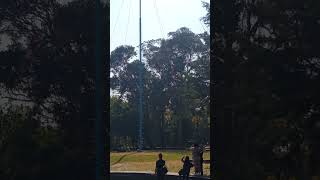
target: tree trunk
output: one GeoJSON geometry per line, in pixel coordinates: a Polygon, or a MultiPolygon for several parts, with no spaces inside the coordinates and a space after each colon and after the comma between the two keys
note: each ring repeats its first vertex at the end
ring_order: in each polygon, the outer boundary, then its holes
{"type": "Polygon", "coordinates": [[[181,145],[183,145],[183,132],[182,121],[179,117],[178,119],[177,126],[177,142],[176,146],[177,144],[180,148],[181,145]]]}
{"type": "Polygon", "coordinates": [[[164,118],[163,113],[161,113],[160,118],[160,135],[161,147],[164,148],[165,146],[165,141],[164,126],[164,118]]]}

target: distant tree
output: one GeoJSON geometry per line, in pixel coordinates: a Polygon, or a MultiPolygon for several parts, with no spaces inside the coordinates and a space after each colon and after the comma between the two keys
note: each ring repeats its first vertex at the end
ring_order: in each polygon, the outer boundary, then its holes
{"type": "Polygon", "coordinates": [[[135,145],[134,140],[135,140],[136,132],[136,122],[134,118],[135,117],[134,112],[135,114],[134,108],[129,106],[129,103],[115,96],[112,96],[110,100],[110,112],[111,140],[111,149],[116,149],[120,145],[125,146],[125,144],[119,144],[119,142],[113,142],[115,141],[119,141],[118,139],[129,137],[130,137],[129,142],[124,142],[130,144],[135,145]]]}
{"type": "MultiPolygon", "coordinates": [[[[195,34],[186,28],[181,28],[176,31],[169,33],[169,39],[160,39],[147,41],[143,45],[144,68],[143,72],[144,92],[144,110],[145,114],[144,129],[144,134],[146,145],[151,147],[158,146],[184,146],[186,142],[192,139],[193,132],[195,131],[195,126],[192,122],[192,118],[196,108],[200,108],[201,122],[200,131],[203,131],[202,137],[205,138],[209,133],[208,119],[209,111],[209,67],[209,36],[207,33],[199,34],[195,34]],[[172,112],[170,118],[166,118],[166,111],[172,112]]],[[[134,59],[136,54],[133,47],[127,46],[120,46],[111,53],[111,88],[119,94],[119,98],[127,101],[129,106],[133,113],[130,122],[136,123],[137,118],[138,90],[138,75],[140,62],[134,59]]]]}
{"type": "Polygon", "coordinates": [[[201,18],[201,19],[206,25],[210,27],[210,3],[208,2],[202,1],[202,5],[206,10],[207,11],[206,15],[201,18]]]}

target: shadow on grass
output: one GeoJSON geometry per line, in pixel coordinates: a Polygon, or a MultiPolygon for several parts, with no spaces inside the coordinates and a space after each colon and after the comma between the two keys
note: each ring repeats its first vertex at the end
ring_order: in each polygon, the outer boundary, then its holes
{"type": "Polygon", "coordinates": [[[116,162],[114,162],[111,166],[115,165],[121,162],[123,158],[125,158],[127,156],[138,153],[136,152],[131,152],[133,153],[125,154],[119,158],[116,162]]]}

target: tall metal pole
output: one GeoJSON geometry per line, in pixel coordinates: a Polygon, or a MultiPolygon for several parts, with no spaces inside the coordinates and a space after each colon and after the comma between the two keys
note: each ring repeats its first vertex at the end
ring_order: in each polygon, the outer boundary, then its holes
{"type": "Polygon", "coordinates": [[[142,150],[143,146],[143,88],[142,73],[143,69],[142,58],[141,38],[141,4],[141,0],[139,0],[139,58],[140,62],[139,79],[139,115],[139,138],[138,136],[139,141],[139,145],[138,150],[142,150]]]}

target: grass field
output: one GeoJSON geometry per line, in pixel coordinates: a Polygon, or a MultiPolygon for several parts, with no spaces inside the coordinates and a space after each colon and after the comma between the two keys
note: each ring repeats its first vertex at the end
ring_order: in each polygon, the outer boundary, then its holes
{"type": "MultiPolygon", "coordinates": [[[[110,164],[111,168],[111,171],[147,171],[154,172],[155,167],[155,163],[158,158],[159,151],[145,151],[141,152],[111,152],[110,157],[111,155],[111,160],[110,164]]],[[[173,173],[177,173],[181,169],[183,165],[181,161],[182,156],[188,155],[191,159],[192,155],[191,156],[192,152],[187,150],[183,151],[173,150],[160,151],[163,155],[163,158],[166,162],[169,172],[173,173]]],[[[210,164],[204,164],[204,175],[209,175],[210,171],[210,164]]],[[[210,160],[210,152],[204,152],[204,160],[210,160]]],[[[192,167],[191,174],[193,174],[194,170],[192,167]]]]}

